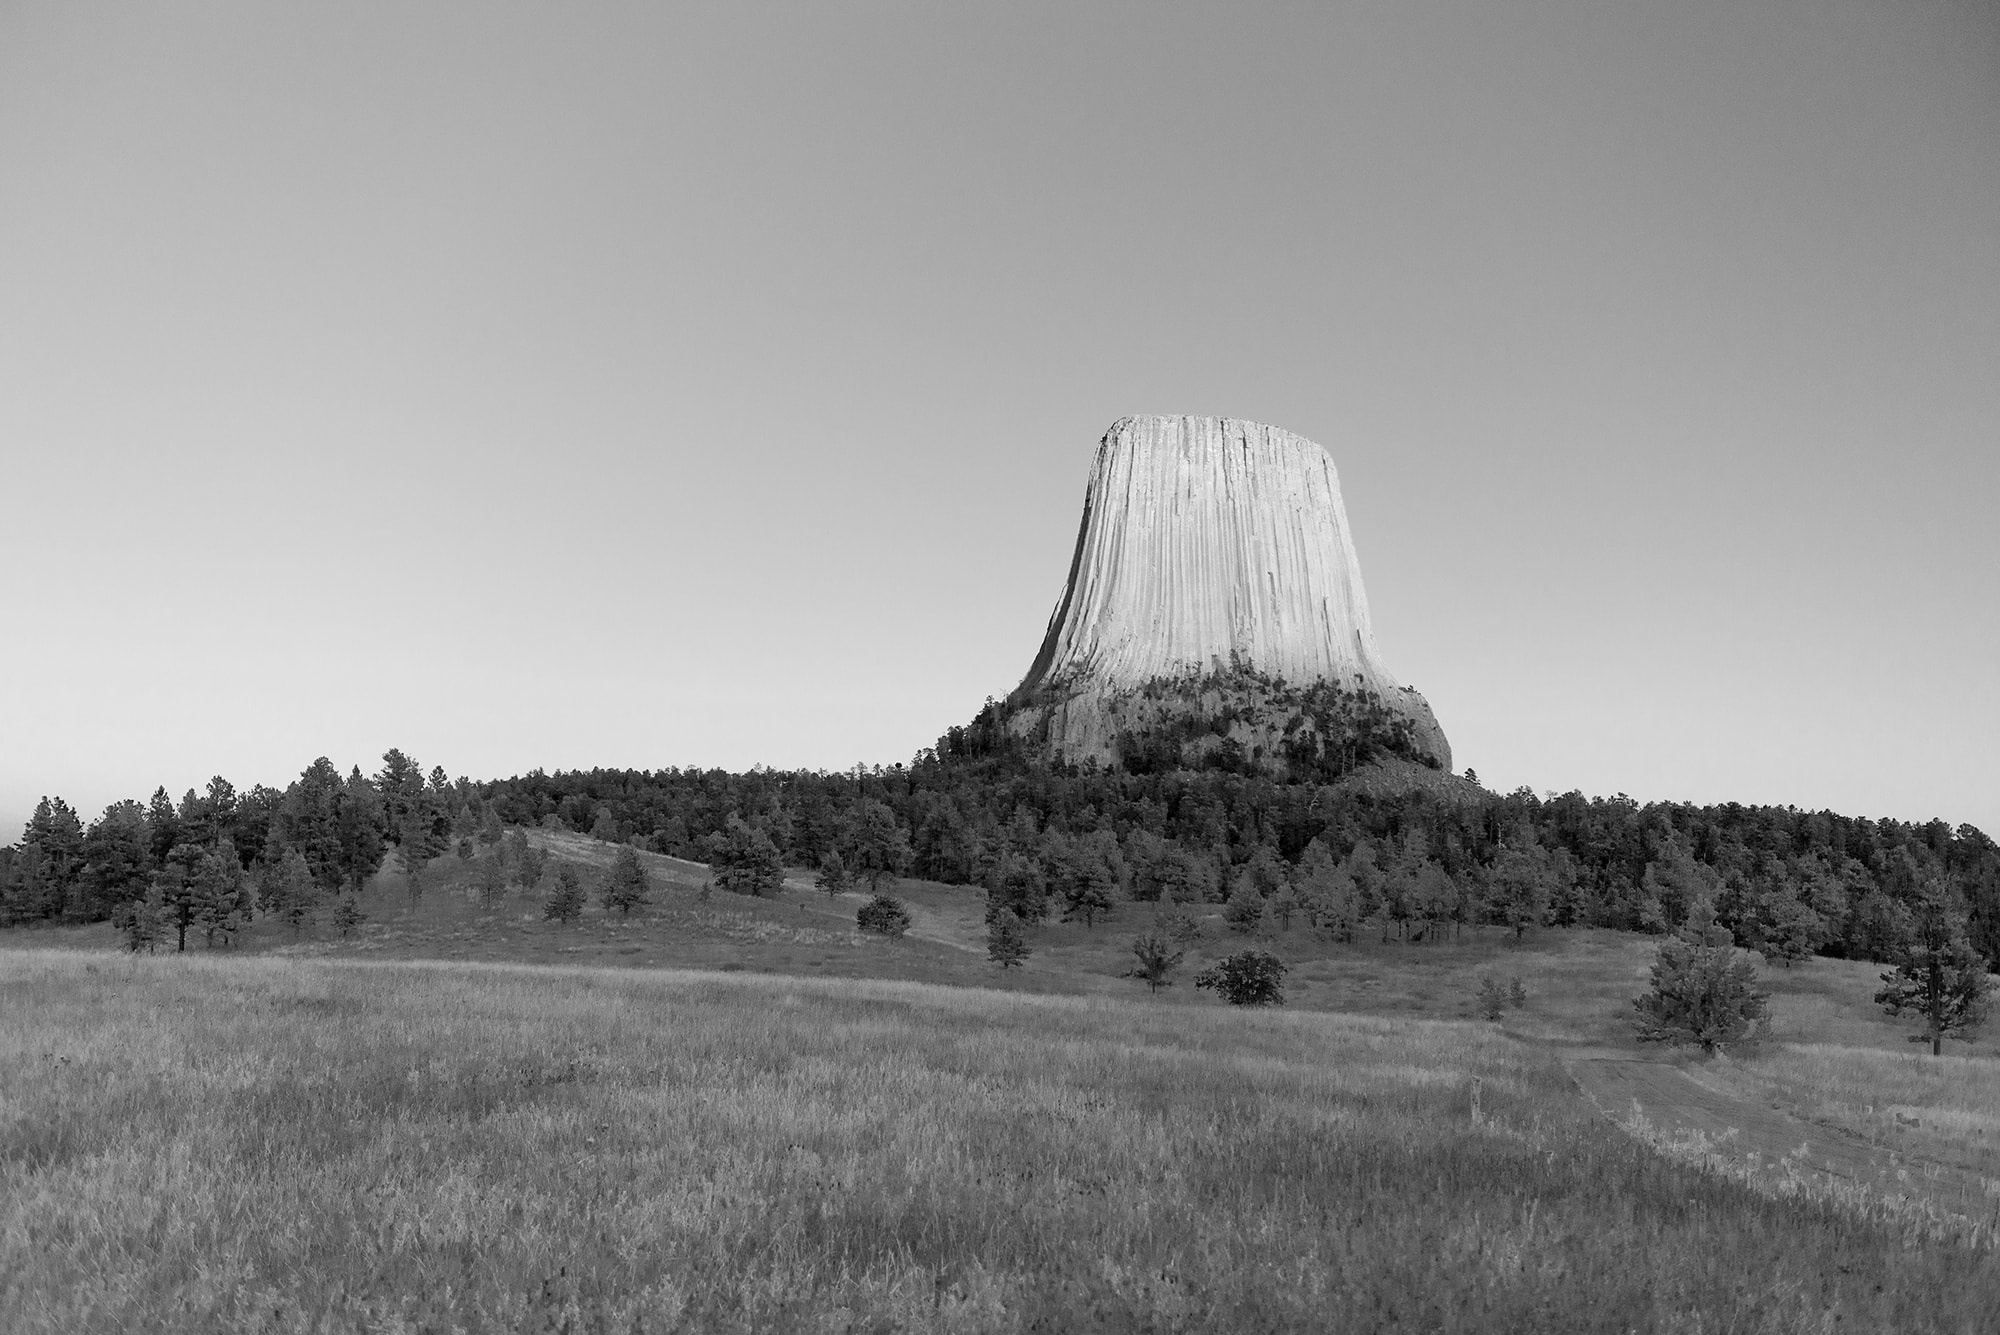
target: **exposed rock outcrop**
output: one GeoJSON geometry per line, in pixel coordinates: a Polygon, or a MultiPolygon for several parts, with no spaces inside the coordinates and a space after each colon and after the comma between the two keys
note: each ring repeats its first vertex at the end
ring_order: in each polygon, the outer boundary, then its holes
{"type": "Polygon", "coordinates": [[[1320,446],[1274,427],[1224,417],[1124,417],[1104,435],[1096,456],[1069,578],[1033,665],[1009,702],[1009,729],[1064,760],[1161,766],[1177,748],[1185,764],[1234,748],[1233,763],[1327,774],[1384,751],[1450,770],[1451,752],[1426,700],[1387,671],[1376,647],[1334,463],[1320,446]]]}

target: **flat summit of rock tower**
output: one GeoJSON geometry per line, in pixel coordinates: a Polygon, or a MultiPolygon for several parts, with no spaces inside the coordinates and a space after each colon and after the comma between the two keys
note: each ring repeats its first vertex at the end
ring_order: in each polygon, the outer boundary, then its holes
{"type": "Polygon", "coordinates": [[[1301,763],[1334,747],[1353,760],[1386,751],[1448,771],[1451,751],[1425,699],[1391,675],[1377,649],[1334,461],[1321,446],[1277,427],[1216,416],[1123,417],[1106,432],[1095,455],[1070,574],[1039,652],[1008,706],[1020,715],[1009,730],[1035,737],[1064,759],[1163,765],[1162,730],[1179,764],[1231,749],[1246,767],[1305,769],[1326,777],[1326,763],[1301,763]],[[1198,723],[1214,744],[1187,749],[1198,723]]]}

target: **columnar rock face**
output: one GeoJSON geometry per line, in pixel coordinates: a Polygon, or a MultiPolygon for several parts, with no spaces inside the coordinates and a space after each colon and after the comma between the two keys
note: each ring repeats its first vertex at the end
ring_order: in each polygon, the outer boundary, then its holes
{"type": "Polygon", "coordinates": [[[1274,427],[1224,417],[1147,416],[1122,418],[1106,433],[1096,453],[1070,576],[1042,646],[1014,700],[1037,698],[1054,711],[1049,741],[1071,759],[1112,758],[1115,724],[1102,717],[1117,699],[1164,681],[1198,682],[1244,671],[1297,688],[1324,682],[1379,699],[1391,715],[1407,720],[1417,757],[1449,769],[1450,751],[1424,697],[1397,682],[1379,657],[1334,463],[1319,445],[1274,427]]]}

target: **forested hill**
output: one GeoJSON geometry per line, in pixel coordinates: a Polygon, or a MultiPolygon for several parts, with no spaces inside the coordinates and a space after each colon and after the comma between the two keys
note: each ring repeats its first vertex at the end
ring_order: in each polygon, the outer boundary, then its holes
{"type": "Polygon", "coordinates": [[[225,843],[252,885],[279,875],[293,849],[325,890],[359,885],[396,842],[409,860],[427,858],[511,824],[552,824],[700,861],[767,839],[790,865],[811,867],[836,850],[848,866],[979,886],[1018,905],[1042,905],[1080,882],[1106,887],[1114,899],[1290,897],[1339,935],[1367,927],[1419,939],[1475,921],[1666,931],[1705,898],[1740,942],[1782,959],[1813,952],[1884,960],[1897,951],[1918,897],[1942,889],[1962,906],[1975,947],[2000,967],[2000,847],[1976,827],[1866,819],[1785,807],[1640,803],[1623,796],[1493,794],[1467,782],[1390,792],[1357,783],[1292,783],[1226,770],[1131,773],[1031,764],[1013,749],[969,747],[958,731],[908,765],[826,772],[685,770],[556,772],[480,782],[425,771],[397,750],[370,776],[317,760],[283,791],[213,780],[204,792],[115,803],[88,826],[59,798],[42,802],[17,845],[0,850],[0,914],[7,923],[117,919],[157,881],[193,878],[202,856],[225,843]]]}

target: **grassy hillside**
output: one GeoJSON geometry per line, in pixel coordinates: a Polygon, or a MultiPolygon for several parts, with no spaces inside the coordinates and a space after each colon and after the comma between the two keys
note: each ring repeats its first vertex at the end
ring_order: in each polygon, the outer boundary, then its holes
{"type": "Polygon", "coordinates": [[[479,905],[475,861],[442,859],[415,901],[393,856],[360,897],[369,920],[351,936],[260,919],[231,949],[129,958],[108,927],[8,933],[1,960],[0,1116],[0,1330],[1335,1329],[2000,1329],[1992,1244],[2000,1221],[2000,1064],[1991,1038],[1932,1060],[1870,1002],[1878,967],[1825,960],[1765,971],[1773,1015],[1764,1038],[1715,1061],[1639,1048],[1627,1020],[1656,943],[1623,933],[1471,931],[1444,943],[1316,943],[1301,929],[1242,937],[1211,912],[1175,986],[1155,996],[1123,974],[1154,908],[1126,903],[1108,923],[1036,927],[1027,968],[1003,973],[985,959],[981,898],[965,888],[899,881],[915,923],[900,941],[855,931],[859,893],[829,899],[799,873],[771,900],[704,892],[706,867],[646,854],[654,902],[628,917],[603,910],[593,890],[617,849],[568,832],[533,833],[551,858],[582,868],[593,902],[579,924],[543,922],[538,890],[479,905]],[[1234,1013],[1188,983],[1196,965],[1253,941],[1291,962],[1284,1013],[1234,1013]],[[1519,983],[1524,1000],[1495,1023],[1473,1018],[1484,978],[1519,983]]]}
{"type": "Polygon", "coordinates": [[[210,955],[132,959],[17,949],[0,957],[0,1235],[0,1327],[15,1332],[275,1330],[1694,1330],[1991,1330],[2000,1292],[1990,1246],[1943,1245],[1905,1220],[1799,1196],[1783,1200],[1659,1155],[1587,1110],[1553,1054],[1481,1024],[1228,1010],[879,981],[210,955]]]}

